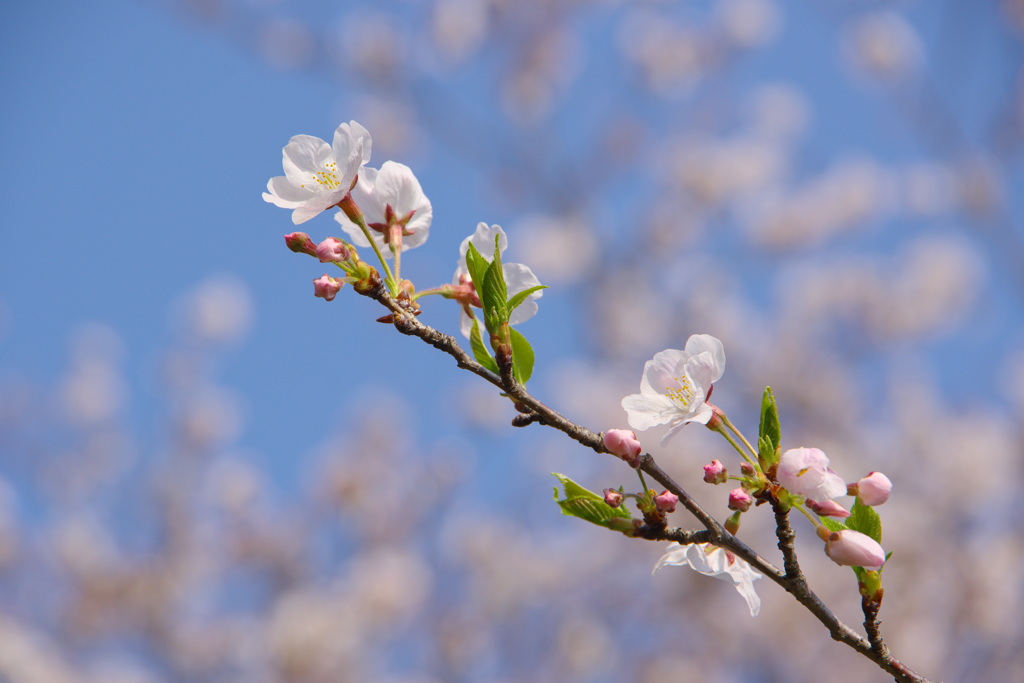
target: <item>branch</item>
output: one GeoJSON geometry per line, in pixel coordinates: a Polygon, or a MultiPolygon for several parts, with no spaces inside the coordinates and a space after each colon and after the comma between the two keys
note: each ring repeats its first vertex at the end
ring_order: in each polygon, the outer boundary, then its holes
{"type": "MultiPolygon", "coordinates": [[[[795,534],[789,524],[787,512],[774,501],[778,546],[784,558],[785,573],[729,532],[658,465],[650,454],[643,454],[638,468],[679,498],[679,502],[706,528],[701,531],[687,531],[676,528],[641,526],[636,535],[649,540],[695,543],[707,542],[732,552],[791,594],[827,628],[832,638],[847,645],[875,663],[901,683],[931,683],[891,656],[879,633],[877,614],[879,603],[864,604],[866,639],[841,622],[810,588],[797,563],[794,545],[795,534]]],[[[364,292],[394,313],[392,322],[400,333],[416,337],[454,358],[459,368],[470,371],[500,389],[513,400],[519,413],[514,422],[522,426],[535,422],[557,429],[582,445],[598,453],[609,453],[600,434],[572,422],[533,396],[508,372],[500,376],[483,367],[460,347],[455,338],[420,322],[413,313],[380,287],[364,292]]]]}

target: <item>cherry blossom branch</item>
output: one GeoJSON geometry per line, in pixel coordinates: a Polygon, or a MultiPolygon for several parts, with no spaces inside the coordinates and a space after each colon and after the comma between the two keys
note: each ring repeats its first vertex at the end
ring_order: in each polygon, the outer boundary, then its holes
{"type": "MultiPolygon", "coordinates": [[[[825,626],[834,640],[844,643],[892,675],[896,681],[908,683],[931,683],[892,656],[880,635],[877,615],[880,605],[879,601],[864,600],[865,626],[868,638],[862,637],[841,621],[834,614],[809,587],[798,563],[794,546],[795,534],[789,524],[788,513],[778,501],[771,502],[775,513],[778,545],[783,557],[785,573],[729,532],[658,465],[650,453],[640,456],[638,468],[679,498],[679,502],[706,528],[693,531],[648,524],[639,527],[633,535],[649,540],[672,541],[684,544],[709,543],[735,554],[792,595],[825,626]]],[[[514,378],[508,359],[499,359],[500,375],[488,370],[463,350],[454,338],[420,322],[408,303],[391,297],[382,285],[359,292],[372,298],[391,311],[389,318],[400,333],[416,337],[454,358],[459,368],[470,371],[501,390],[513,401],[519,413],[512,423],[520,427],[535,422],[557,429],[582,445],[599,453],[609,453],[600,434],[571,421],[533,396],[514,378]]]]}

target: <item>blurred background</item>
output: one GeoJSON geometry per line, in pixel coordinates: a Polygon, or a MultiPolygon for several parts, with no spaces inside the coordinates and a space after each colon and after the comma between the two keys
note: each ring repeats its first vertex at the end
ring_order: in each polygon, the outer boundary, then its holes
{"type": "MultiPolygon", "coordinates": [[[[373,134],[373,167],[390,158],[412,166],[435,210],[430,242],[403,258],[403,273],[421,289],[451,281],[461,241],[482,221],[503,225],[511,241],[506,260],[528,263],[547,286],[538,316],[522,326],[538,354],[533,393],[592,430],[627,426],[618,401],[637,390],[644,360],[701,332],[723,339],[729,364],[714,399],[747,434],[755,432],[760,391],[771,384],[780,403],[785,447],[817,445],[848,481],[882,469],[896,486],[882,513],[889,551],[882,629],[896,655],[933,680],[1024,680],[1024,551],[1019,506],[1024,406],[1024,59],[1024,1],[812,0],[798,4],[771,0],[102,0],[4,4],[0,11],[0,231],[0,680],[15,683],[582,681],[887,681],[886,675],[828,638],[822,626],[773,585],[761,580],[762,613],[753,620],[731,586],[676,568],[649,575],[663,548],[562,517],[550,498],[556,470],[593,489],[638,485],[628,468],[536,427],[513,430],[508,403],[438,353],[373,321],[382,312],[347,289],[331,304],[314,298],[311,282],[325,267],[284,247],[291,214],[260,199],[292,134],[330,138],[339,122],[357,119],[373,134]]],[[[680,482],[724,518],[727,491],[701,483],[701,465],[716,457],[738,467],[726,445],[694,426],[660,449],[656,432],[641,439],[680,482]]],[[[828,561],[808,525],[794,520],[811,585],[852,626],[860,621],[853,573],[828,561]]],[[[775,561],[768,513],[748,513],[740,536],[775,561]]],[[[455,304],[429,297],[422,320],[448,332],[458,329],[455,304]]],[[[301,226],[317,241],[339,230],[325,214],[301,226]]]]}

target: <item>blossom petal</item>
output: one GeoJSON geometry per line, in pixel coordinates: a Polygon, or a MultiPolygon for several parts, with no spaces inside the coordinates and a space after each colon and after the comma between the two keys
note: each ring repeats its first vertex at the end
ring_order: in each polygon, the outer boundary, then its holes
{"type": "Polygon", "coordinates": [[[499,253],[503,254],[507,247],[507,238],[501,227],[497,225],[489,225],[480,221],[473,235],[463,240],[460,246],[460,265],[464,264],[466,254],[468,250],[468,245],[471,241],[479,252],[489,260],[493,258],[496,236],[499,241],[499,253]]]}
{"type": "Polygon", "coordinates": [[[292,137],[283,150],[283,167],[287,178],[294,185],[299,186],[313,182],[313,174],[324,169],[333,159],[331,147],[323,140],[314,136],[304,135],[297,135],[292,137]]]}
{"type": "Polygon", "coordinates": [[[681,374],[681,370],[688,357],[683,350],[669,349],[657,353],[651,360],[645,363],[641,384],[641,393],[663,395],[668,388],[673,388],[679,385],[678,378],[681,374]]]}
{"type": "Polygon", "coordinates": [[[678,415],[678,407],[672,400],[660,394],[643,393],[625,396],[620,403],[627,414],[627,419],[632,429],[642,431],[652,427],[672,422],[678,415]]]}
{"type": "Polygon", "coordinates": [[[350,183],[362,166],[370,161],[372,146],[372,140],[368,130],[355,121],[339,124],[334,135],[332,149],[339,168],[338,169],[339,174],[350,183]]]}
{"type": "Polygon", "coordinates": [[[263,194],[264,200],[272,203],[281,208],[292,209],[312,197],[314,193],[306,189],[293,184],[284,176],[277,176],[270,179],[267,185],[269,192],[263,194]]]}
{"type": "Polygon", "coordinates": [[[330,192],[332,193],[319,193],[294,209],[292,216],[293,223],[297,225],[309,220],[340,201],[344,197],[344,193],[330,192]]]}
{"type": "MultiPolygon", "coordinates": [[[[509,296],[516,294],[532,287],[540,286],[540,282],[529,267],[520,263],[502,263],[503,271],[509,296]]],[[[527,320],[537,313],[539,307],[536,300],[542,296],[543,291],[539,290],[530,295],[527,299],[510,314],[509,322],[513,325],[517,325],[527,320]]]]}
{"type": "Polygon", "coordinates": [[[690,336],[685,345],[685,351],[692,356],[697,356],[703,353],[709,353],[711,357],[711,366],[712,370],[710,382],[717,382],[725,372],[725,355],[723,343],[714,336],[706,334],[695,334],[690,336]]]}

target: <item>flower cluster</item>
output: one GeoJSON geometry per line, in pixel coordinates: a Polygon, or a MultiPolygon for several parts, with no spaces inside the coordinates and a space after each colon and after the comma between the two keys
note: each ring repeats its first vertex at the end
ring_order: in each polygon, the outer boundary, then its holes
{"type": "MultiPolygon", "coordinates": [[[[733,511],[723,527],[733,535],[739,530],[741,515],[760,503],[773,500],[783,509],[797,509],[811,519],[829,557],[838,564],[854,567],[857,572],[876,572],[868,590],[872,596],[880,596],[878,573],[887,558],[880,544],[881,524],[871,508],[887,501],[892,484],[883,473],[873,472],[851,485],[829,467],[829,459],[820,449],[801,447],[780,452],[777,414],[770,390],[766,390],[758,448],[754,448],[709,399],[715,383],[724,374],[725,356],[723,344],[710,334],[691,335],[683,350],[670,349],[657,353],[644,367],[639,393],[626,396],[621,402],[631,427],[641,431],[666,424],[669,428],[660,442],[663,446],[688,423],[700,423],[721,434],[743,455],[739,476],[730,476],[726,467],[717,458],[704,466],[703,481],[716,485],[735,479],[741,485],[729,491],[728,508],[733,511]],[[834,500],[845,495],[857,496],[852,511],[834,500]]],[[[757,612],[750,576],[757,574],[746,562],[720,549],[673,544],[654,569],[667,565],[689,566],[702,573],[732,580],[747,601],[753,615],[757,612]]],[[[611,429],[603,434],[604,449],[638,467],[641,448],[634,431],[611,429]]],[[[641,509],[647,494],[635,494],[641,509]]],[[[654,506],[662,514],[668,509],[654,506]]]]}
{"type": "MultiPolygon", "coordinates": [[[[456,300],[460,307],[460,331],[469,338],[476,315],[473,311],[484,307],[466,260],[471,243],[487,263],[507,249],[507,238],[501,227],[481,222],[474,233],[463,241],[453,283],[417,292],[411,282],[400,279],[401,253],[427,242],[433,214],[432,205],[409,166],[388,160],[378,169],[369,166],[373,139],[365,128],[355,121],[339,125],[330,144],[313,136],[297,135],[283,149],[284,176],[271,177],[263,200],[291,210],[294,224],[304,223],[333,206],[341,210],[334,217],[351,242],[332,236],[317,244],[305,233],[294,232],[284,237],[290,250],[311,255],[326,263],[333,263],[346,272],[344,277],[323,276],[314,280],[314,295],[331,302],[345,283],[354,283],[361,293],[372,292],[377,271],[360,259],[356,248],[372,248],[379,259],[388,292],[415,313],[419,308],[416,299],[432,293],[456,300]],[[394,259],[394,271],[384,259],[394,259]]],[[[502,263],[503,290],[515,300],[517,294],[531,290],[507,310],[507,325],[519,325],[537,312],[542,287],[530,268],[521,263],[502,263]]]]}

